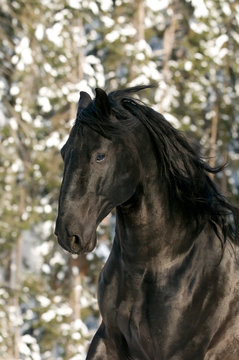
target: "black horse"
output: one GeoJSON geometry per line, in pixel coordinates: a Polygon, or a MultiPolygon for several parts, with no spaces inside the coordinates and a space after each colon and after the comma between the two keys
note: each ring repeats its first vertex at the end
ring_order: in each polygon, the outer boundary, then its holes
{"type": "Polygon", "coordinates": [[[65,166],[59,201],[59,210],[56,226],[56,235],[61,246],[72,253],[88,252],[93,250],[96,244],[96,227],[112,209],[116,207],[116,233],[110,255],[99,277],[98,298],[102,322],[90,346],[87,360],[239,360],[239,266],[237,260],[239,231],[238,220],[238,209],[232,206],[218,191],[209,174],[221,170],[211,168],[179,131],[174,129],[163,116],[132,97],[132,94],[148,86],[139,86],[134,88],[112,92],[108,96],[102,89],[96,89],[96,96],[93,101],[85,91],[81,93],[76,120],[68,139],[61,151],[65,166]]]}

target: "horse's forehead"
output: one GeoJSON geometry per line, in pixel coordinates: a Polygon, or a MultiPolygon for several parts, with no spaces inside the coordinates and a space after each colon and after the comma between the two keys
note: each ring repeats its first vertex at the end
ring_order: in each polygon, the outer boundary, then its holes
{"type": "Polygon", "coordinates": [[[106,139],[102,136],[88,127],[89,126],[84,126],[80,129],[74,126],[72,129],[69,138],[69,143],[74,147],[76,147],[80,149],[84,148],[84,149],[88,148],[88,150],[93,150],[99,147],[106,139]]]}

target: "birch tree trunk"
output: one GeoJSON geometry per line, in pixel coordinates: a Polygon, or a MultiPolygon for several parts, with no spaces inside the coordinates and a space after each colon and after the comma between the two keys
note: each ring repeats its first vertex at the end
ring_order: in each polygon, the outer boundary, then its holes
{"type": "Polygon", "coordinates": [[[159,109],[160,113],[165,111],[164,106],[164,100],[166,97],[168,92],[168,88],[166,85],[169,82],[171,74],[169,66],[169,62],[171,58],[176,39],[175,35],[176,31],[177,21],[176,12],[173,11],[170,23],[168,27],[166,29],[163,36],[163,59],[162,74],[165,85],[163,91],[162,92],[159,109]]]}
{"type": "MultiPolygon", "coordinates": [[[[136,43],[141,41],[145,39],[145,28],[144,24],[145,16],[145,9],[144,0],[140,0],[138,1],[133,3],[134,9],[134,15],[133,22],[136,32],[134,39],[136,43]]],[[[137,74],[135,58],[133,56],[129,65],[129,81],[130,81],[134,80],[137,74]]]]}
{"type": "MultiPolygon", "coordinates": [[[[17,238],[16,244],[12,251],[11,267],[10,286],[13,295],[12,298],[12,303],[14,312],[13,321],[11,326],[13,333],[13,342],[14,340],[13,349],[13,355],[15,359],[20,359],[19,345],[20,339],[21,316],[20,303],[20,299],[22,276],[22,232],[21,229],[17,238]]],[[[24,185],[22,184],[20,189],[19,214],[19,222],[22,222],[22,216],[25,210],[26,198],[26,191],[24,185]]]]}
{"type": "Polygon", "coordinates": [[[145,9],[144,0],[139,0],[139,1],[135,3],[136,7],[136,10],[135,15],[136,13],[135,20],[136,36],[136,40],[138,41],[146,39],[145,38],[145,28],[144,24],[145,16],[145,9]]]}
{"type": "MultiPolygon", "coordinates": [[[[74,57],[73,59],[72,74],[71,78],[70,79],[71,83],[75,84],[83,80],[84,75],[83,71],[84,55],[84,45],[83,41],[84,37],[84,31],[82,18],[79,17],[78,19],[74,19],[73,26],[73,33],[74,35],[72,41],[72,53],[74,57]]],[[[70,120],[74,119],[76,115],[76,103],[72,102],[70,106],[70,120]]]]}
{"type": "MultiPolygon", "coordinates": [[[[212,119],[211,128],[210,146],[209,155],[209,164],[211,167],[215,167],[216,161],[216,147],[218,128],[218,118],[219,114],[218,103],[216,102],[214,106],[214,115],[212,119]]],[[[211,178],[214,178],[214,174],[210,174],[211,178]]]]}

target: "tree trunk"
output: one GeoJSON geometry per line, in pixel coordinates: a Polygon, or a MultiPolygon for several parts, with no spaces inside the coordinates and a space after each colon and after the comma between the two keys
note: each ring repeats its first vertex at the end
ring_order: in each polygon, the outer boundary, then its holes
{"type": "MultiPolygon", "coordinates": [[[[214,115],[212,119],[211,128],[210,146],[209,155],[209,164],[211,167],[215,167],[216,159],[216,147],[218,128],[218,114],[219,116],[218,107],[218,103],[215,103],[214,108],[214,115]]],[[[210,174],[211,178],[215,177],[214,176],[214,174],[210,174]]]]}
{"type": "MultiPolygon", "coordinates": [[[[145,13],[145,8],[144,1],[142,0],[137,1],[139,2],[135,2],[133,3],[134,9],[134,15],[133,22],[136,32],[136,34],[134,38],[135,42],[136,43],[140,41],[145,39],[145,29],[144,25],[145,13]]],[[[133,80],[134,80],[137,75],[136,67],[137,65],[135,61],[135,56],[132,56],[131,60],[129,64],[129,82],[133,80]]]]}
{"type": "Polygon", "coordinates": [[[145,38],[144,19],[145,21],[145,10],[144,1],[142,0],[137,1],[139,2],[135,2],[136,6],[135,26],[136,30],[136,41],[144,40],[145,38]]]}
{"type": "MultiPolygon", "coordinates": [[[[222,174],[221,187],[220,189],[223,195],[226,196],[227,196],[228,185],[227,182],[227,177],[226,172],[224,167],[222,174]]],[[[227,149],[224,149],[223,154],[223,162],[226,163],[227,163],[228,159],[228,154],[227,149]]]]}
{"type": "MultiPolygon", "coordinates": [[[[76,84],[82,80],[83,80],[84,76],[83,68],[84,58],[84,45],[82,41],[83,38],[84,40],[84,31],[82,19],[80,16],[79,18],[74,20],[73,26],[72,26],[74,31],[73,32],[75,35],[75,39],[73,36],[72,43],[72,54],[74,55],[73,62],[73,67],[72,67],[74,70],[71,75],[70,80],[73,84],[76,84]]],[[[70,120],[74,119],[76,115],[77,108],[76,103],[72,102],[70,105],[70,120]]]]}
{"type": "Polygon", "coordinates": [[[80,318],[81,316],[81,300],[80,302],[81,295],[82,281],[84,278],[86,274],[87,270],[87,265],[85,253],[80,255],[74,255],[73,254],[71,263],[72,275],[72,282],[73,290],[72,299],[73,319],[75,320],[80,318]]]}
{"type": "Polygon", "coordinates": [[[166,86],[166,84],[170,82],[169,81],[171,76],[171,74],[169,66],[169,61],[171,58],[173,50],[175,43],[176,37],[175,37],[177,21],[177,17],[175,12],[173,12],[170,24],[166,29],[163,36],[163,57],[162,74],[165,85],[162,92],[159,109],[160,113],[165,111],[163,104],[168,92],[168,86],[166,86]]]}
{"type": "Polygon", "coordinates": [[[16,245],[15,256],[15,283],[13,289],[14,296],[13,297],[13,303],[15,311],[15,323],[13,324],[14,332],[14,355],[15,359],[20,359],[19,347],[20,337],[21,316],[21,312],[20,307],[19,298],[21,287],[21,270],[22,248],[22,234],[19,234],[16,245]]]}
{"type": "MultiPolygon", "coordinates": [[[[15,359],[20,359],[19,347],[20,337],[21,315],[19,297],[20,299],[21,284],[22,278],[21,280],[22,262],[22,232],[20,232],[17,239],[15,247],[12,252],[11,267],[10,287],[13,295],[12,300],[13,305],[15,313],[15,317],[14,322],[11,326],[13,331],[14,336],[13,339],[14,343],[13,350],[13,355],[15,359]]],[[[22,184],[20,189],[20,193],[19,210],[18,208],[19,216],[19,222],[23,221],[22,220],[22,216],[25,210],[26,195],[26,191],[24,185],[22,184]]]]}

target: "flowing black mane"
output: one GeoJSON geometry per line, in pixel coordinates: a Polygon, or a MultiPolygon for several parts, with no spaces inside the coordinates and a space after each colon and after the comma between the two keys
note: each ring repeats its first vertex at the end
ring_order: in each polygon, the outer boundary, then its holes
{"type": "Polygon", "coordinates": [[[239,239],[238,220],[239,216],[238,209],[231,205],[217,189],[214,183],[210,178],[210,174],[215,174],[222,170],[223,167],[211,168],[198,153],[198,150],[193,147],[182,133],[174,128],[162,115],[146,105],[141,101],[132,97],[132,94],[152,86],[138,86],[122,90],[111,92],[108,96],[111,107],[111,114],[121,122],[110,122],[98,108],[93,100],[83,111],[77,113],[76,126],[86,125],[105,137],[110,139],[115,136],[126,136],[125,133],[136,127],[138,120],[145,126],[152,140],[160,174],[160,178],[166,189],[169,209],[172,216],[176,213],[181,212],[188,222],[195,222],[199,230],[205,223],[209,223],[220,240],[223,246],[227,237],[236,243],[239,239]],[[232,219],[234,217],[234,226],[232,219]]]}

